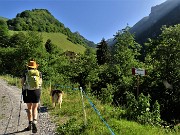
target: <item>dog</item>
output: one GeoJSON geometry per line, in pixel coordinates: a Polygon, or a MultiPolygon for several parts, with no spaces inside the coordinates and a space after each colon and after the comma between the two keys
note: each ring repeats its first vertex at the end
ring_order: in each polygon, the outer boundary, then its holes
{"type": "Polygon", "coordinates": [[[59,103],[59,108],[61,108],[62,100],[63,95],[63,91],[59,90],[51,90],[51,91],[50,95],[52,100],[52,105],[54,109],[59,103]]]}

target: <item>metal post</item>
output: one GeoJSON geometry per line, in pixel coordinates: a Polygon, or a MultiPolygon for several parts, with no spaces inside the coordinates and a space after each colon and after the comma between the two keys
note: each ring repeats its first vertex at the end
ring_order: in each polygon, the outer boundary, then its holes
{"type": "Polygon", "coordinates": [[[88,124],[87,123],[86,112],[84,106],[85,108],[84,103],[82,90],[82,87],[80,87],[81,94],[82,100],[82,104],[84,117],[84,125],[88,124]]]}

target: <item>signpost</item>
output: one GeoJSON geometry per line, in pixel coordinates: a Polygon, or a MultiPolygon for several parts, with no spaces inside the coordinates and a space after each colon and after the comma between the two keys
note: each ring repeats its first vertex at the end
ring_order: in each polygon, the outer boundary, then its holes
{"type": "Polygon", "coordinates": [[[146,70],[144,69],[136,68],[132,68],[132,74],[134,75],[138,75],[145,76],[146,74],[146,70]]]}
{"type": "Polygon", "coordinates": [[[137,98],[139,95],[139,81],[140,77],[138,76],[145,76],[146,74],[146,70],[144,69],[136,68],[132,68],[132,75],[136,75],[137,77],[137,98]]]}

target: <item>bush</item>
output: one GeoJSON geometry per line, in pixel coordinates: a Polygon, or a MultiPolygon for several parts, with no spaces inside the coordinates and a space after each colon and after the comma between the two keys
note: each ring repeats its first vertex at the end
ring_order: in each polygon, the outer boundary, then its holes
{"type": "Polygon", "coordinates": [[[145,96],[142,94],[140,94],[137,100],[136,100],[134,95],[131,93],[127,93],[127,110],[126,114],[128,119],[137,121],[138,122],[142,124],[146,124],[157,125],[161,122],[160,113],[160,106],[158,102],[156,101],[154,105],[152,107],[152,111],[150,111],[150,96],[145,96]]]}

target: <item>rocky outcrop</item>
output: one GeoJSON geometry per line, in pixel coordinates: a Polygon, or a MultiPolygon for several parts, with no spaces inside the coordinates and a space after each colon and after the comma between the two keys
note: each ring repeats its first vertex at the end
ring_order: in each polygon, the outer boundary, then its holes
{"type": "Polygon", "coordinates": [[[180,21],[177,19],[180,18],[179,12],[180,4],[180,0],[167,0],[167,1],[159,5],[157,5],[151,8],[151,14],[150,12],[149,16],[145,17],[135,24],[130,30],[130,32],[135,34],[137,41],[137,42],[142,43],[148,38],[153,38],[160,34],[160,30],[163,25],[172,25],[180,23],[180,21]],[[170,20],[171,22],[171,23],[169,22],[170,20]]]}

